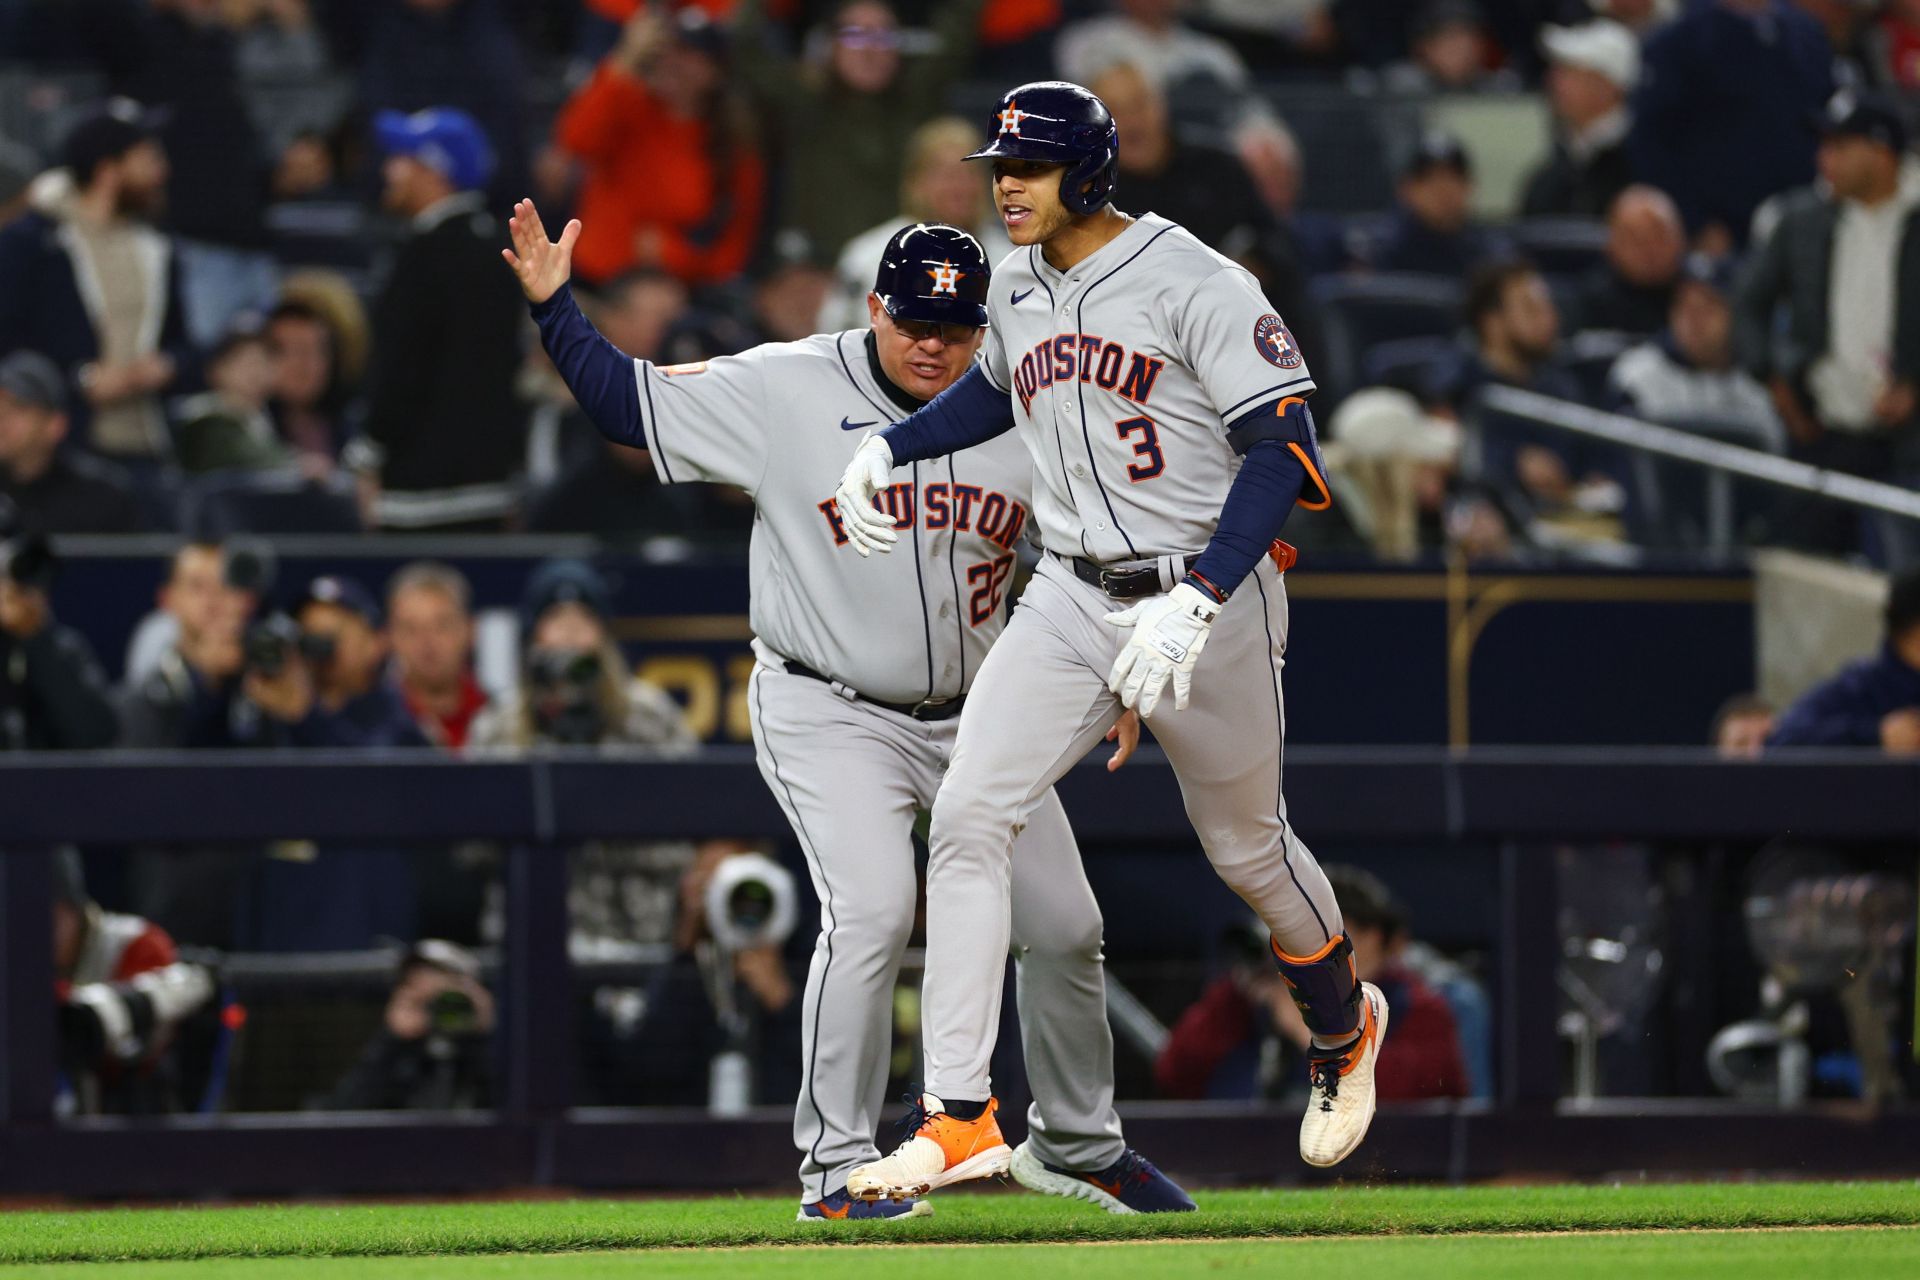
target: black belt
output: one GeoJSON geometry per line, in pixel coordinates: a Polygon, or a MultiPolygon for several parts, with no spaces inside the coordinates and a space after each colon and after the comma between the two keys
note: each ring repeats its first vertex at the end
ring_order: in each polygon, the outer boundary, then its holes
{"type": "Polygon", "coordinates": [[[788,673],[808,678],[832,685],[838,684],[852,692],[858,700],[922,721],[944,721],[960,714],[966,698],[965,694],[943,699],[929,699],[914,703],[896,703],[869,697],[836,680],[794,660],[785,660],[785,669],[788,673]]]}
{"type": "Polygon", "coordinates": [[[1058,556],[1069,563],[1078,578],[1100,589],[1113,599],[1132,600],[1163,593],[1167,588],[1163,586],[1159,567],[1154,565],[1132,568],[1111,568],[1078,557],[1058,556]]]}

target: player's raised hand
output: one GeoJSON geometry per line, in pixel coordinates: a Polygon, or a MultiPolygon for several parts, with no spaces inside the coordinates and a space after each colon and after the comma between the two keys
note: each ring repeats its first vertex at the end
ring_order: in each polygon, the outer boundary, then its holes
{"type": "Polygon", "coordinates": [[[502,257],[514,272],[528,300],[536,304],[544,302],[570,279],[572,253],[581,231],[581,224],[577,219],[569,221],[557,242],[550,241],[534,202],[530,199],[523,199],[516,203],[508,224],[514,247],[502,250],[502,257]]]}
{"type": "Polygon", "coordinates": [[[1131,632],[1110,672],[1109,687],[1126,708],[1137,708],[1143,717],[1151,716],[1170,678],[1173,684],[1175,710],[1188,706],[1193,671],[1219,611],[1218,604],[1184,581],[1165,596],[1153,597],[1127,609],[1106,614],[1105,621],[1131,632]]]}
{"type": "Polygon", "coordinates": [[[835,502],[845,533],[862,557],[870,556],[873,551],[890,552],[899,537],[893,518],[879,511],[873,501],[874,495],[889,484],[893,465],[892,451],[884,439],[869,434],[862,441],[845,471],[835,494],[835,502]]]}

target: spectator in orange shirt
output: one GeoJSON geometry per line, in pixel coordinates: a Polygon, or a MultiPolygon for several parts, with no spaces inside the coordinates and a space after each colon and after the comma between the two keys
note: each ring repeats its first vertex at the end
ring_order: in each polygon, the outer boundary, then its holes
{"type": "Polygon", "coordinates": [[[755,242],[765,191],[765,170],[753,139],[748,108],[726,90],[726,36],[701,10],[689,8],[669,17],[644,7],[626,24],[617,45],[563,109],[556,125],[556,145],[585,166],[578,210],[584,229],[573,258],[576,276],[597,286],[635,267],[658,268],[694,286],[730,280],[742,271],[755,242]]]}

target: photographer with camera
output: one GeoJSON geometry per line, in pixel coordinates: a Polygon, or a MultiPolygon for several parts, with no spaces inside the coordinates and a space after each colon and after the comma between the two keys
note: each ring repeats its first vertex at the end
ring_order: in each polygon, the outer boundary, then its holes
{"type": "MultiPolygon", "coordinates": [[[[674,960],[656,969],[645,987],[605,986],[593,991],[582,1077],[593,1102],[612,1105],[631,1103],[698,1105],[711,1100],[710,1064],[720,1049],[737,1040],[730,991],[736,979],[763,1015],[792,1008],[793,989],[777,943],[735,932],[716,949],[705,945],[739,915],[727,892],[719,915],[711,915],[710,886],[736,887],[722,869],[748,849],[734,841],[628,841],[590,841],[568,855],[570,946],[576,958],[621,959],[637,947],[667,948],[674,960]]],[[[657,687],[632,678],[610,631],[611,587],[599,573],[581,561],[552,561],[531,577],[520,612],[524,645],[520,690],[481,713],[469,738],[473,750],[537,750],[549,747],[647,745],[684,752],[696,743],[676,703],[657,687]]],[[[782,1064],[798,1055],[784,1046],[761,1059],[782,1064]]]]}
{"type": "MultiPolygon", "coordinates": [[[[144,674],[132,674],[117,694],[121,747],[148,749],[208,749],[241,746],[253,712],[240,695],[247,625],[275,572],[269,548],[237,538],[226,544],[191,541],[175,551],[155,601],[171,629],[172,639],[144,674]]],[[[223,845],[206,847],[135,848],[127,859],[128,891],[135,908],[185,943],[224,948],[231,947],[234,901],[251,856],[245,848],[223,845]]]]}
{"type": "Polygon", "coordinates": [[[117,723],[101,671],[85,639],[76,631],[56,623],[49,598],[59,561],[42,535],[20,528],[10,503],[0,496],[0,750],[57,750],[96,749],[111,745],[117,733],[117,723]]]}
{"type": "MultiPolygon", "coordinates": [[[[302,749],[363,750],[429,746],[398,692],[385,677],[388,648],[377,601],[360,583],[340,576],[322,576],[311,581],[292,612],[271,614],[248,629],[242,687],[249,723],[242,738],[258,745],[302,749]]],[[[411,849],[318,845],[309,841],[281,841],[258,858],[240,900],[235,925],[235,946],[248,950],[281,952],[350,950],[369,947],[384,939],[409,942],[417,936],[419,917],[417,861],[411,849]]]]}
{"type": "Polygon", "coordinates": [[[155,595],[158,608],[173,624],[175,638],[146,675],[129,681],[119,694],[122,746],[140,748],[202,748],[235,746],[233,705],[245,664],[246,628],[272,571],[262,552],[241,545],[229,546],[197,540],[179,547],[171,560],[167,577],[155,595]]]}
{"type": "Polygon", "coordinates": [[[312,581],[292,614],[275,614],[256,624],[247,632],[244,692],[249,702],[262,713],[261,739],[275,744],[305,747],[423,747],[429,745],[397,690],[384,679],[388,649],[379,605],[367,588],[344,576],[322,576],[312,581]]]}
{"type": "Polygon", "coordinates": [[[176,1028],[214,998],[214,978],[203,966],[179,961],[173,939],[162,929],[142,917],[103,911],[87,892],[78,852],[68,847],[55,854],[53,936],[62,1106],[83,1114],[152,1114],[179,1109],[164,1058],[176,1028]]]}
{"type": "Polygon", "coordinates": [[[328,1109],[467,1109],[490,1105],[490,1036],[495,1023],[494,999],[482,982],[480,964],[472,954],[451,942],[426,938],[412,947],[403,959],[378,1032],[366,1046],[359,1061],[321,1104],[328,1109]]]}

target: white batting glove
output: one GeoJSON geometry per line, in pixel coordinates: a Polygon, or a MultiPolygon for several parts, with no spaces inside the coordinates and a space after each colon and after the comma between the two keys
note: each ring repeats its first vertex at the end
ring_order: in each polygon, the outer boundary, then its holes
{"type": "Polygon", "coordinates": [[[899,536],[893,518],[879,511],[873,501],[874,495],[889,485],[894,463],[890,447],[880,436],[869,434],[861,442],[845,471],[834,496],[844,530],[860,555],[867,557],[874,551],[889,552],[899,536]]]}
{"type": "Polygon", "coordinates": [[[1184,709],[1189,703],[1192,674],[1221,606],[1193,586],[1181,582],[1167,595],[1153,597],[1125,610],[1105,614],[1105,621],[1132,632],[1115,661],[1109,677],[1109,689],[1120,697],[1123,707],[1136,708],[1142,716],[1151,716],[1171,676],[1175,710],[1184,709]]]}

